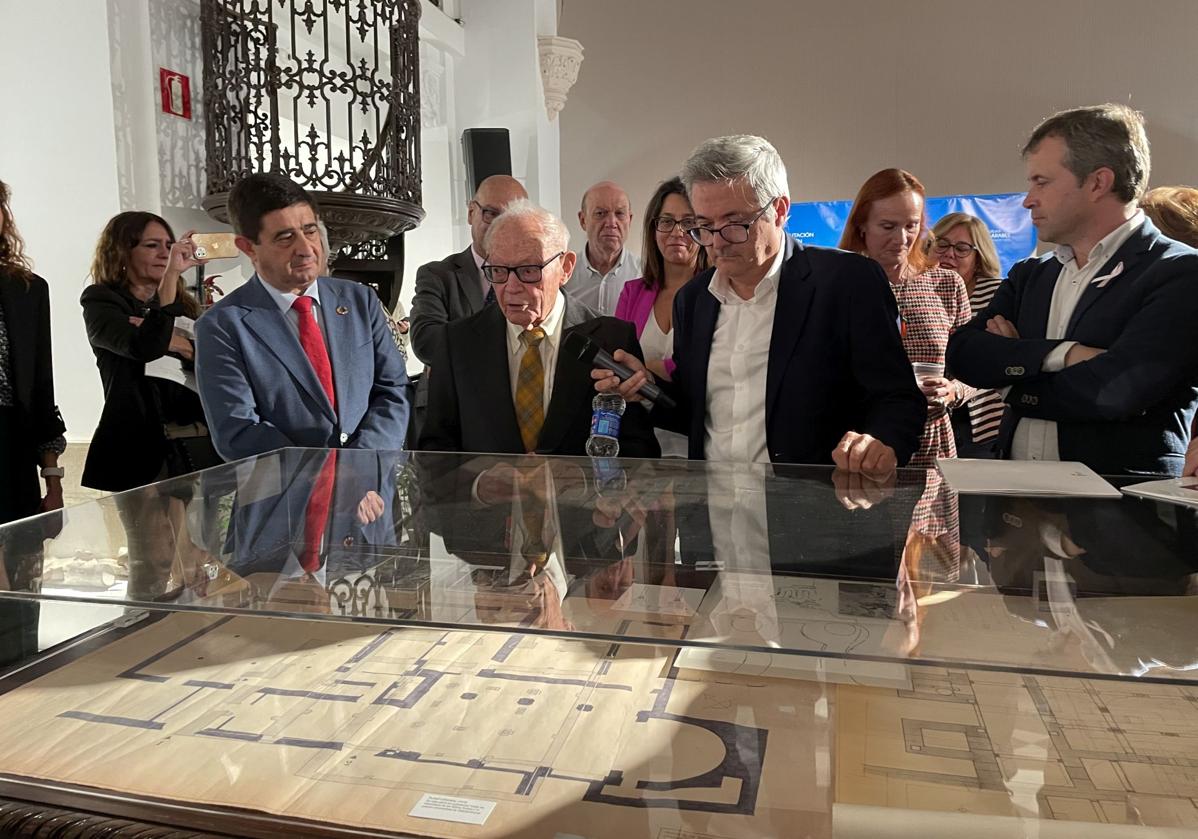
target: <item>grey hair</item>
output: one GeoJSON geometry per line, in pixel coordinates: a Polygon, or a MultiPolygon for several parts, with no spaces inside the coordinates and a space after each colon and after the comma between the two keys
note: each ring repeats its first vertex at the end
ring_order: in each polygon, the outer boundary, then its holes
{"type": "MultiPolygon", "coordinates": [[[[683,166],[680,175],[689,197],[695,184],[702,182],[731,182],[743,179],[752,191],[758,205],[762,206],[780,196],[790,197],[785,166],[774,146],[763,137],[752,135],[732,135],[706,140],[693,151],[683,166]]],[[[772,219],[772,208],[769,212],[772,219]]]]}
{"type": "Polygon", "coordinates": [[[550,250],[567,251],[569,247],[569,231],[565,224],[552,213],[527,199],[519,199],[508,204],[501,214],[491,223],[484,237],[484,248],[490,251],[490,244],[496,232],[506,224],[519,219],[531,219],[539,226],[543,238],[550,246],[550,250]]]}

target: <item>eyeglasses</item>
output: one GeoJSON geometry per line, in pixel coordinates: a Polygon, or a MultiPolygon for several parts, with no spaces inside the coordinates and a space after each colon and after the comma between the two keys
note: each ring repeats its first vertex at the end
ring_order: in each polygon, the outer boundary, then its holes
{"type": "Polygon", "coordinates": [[[503,208],[497,208],[481,205],[477,200],[472,200],[468,203],[477,208],[481,214],[482,219],[485,223],[490,224],[503,212],[503,208]]]}
{"type": "Polygon", "coordinates": [[[977,250],[977,246],[963,242],[953,242],[943,239],[937,238],[934,243],[934,249],[937,254],[944,255],[951,249],[957,257],[963,258],[968,256],[972,252],[977,250]]]}
{"type": "Polygon", "coordinates": [[[713,244],[717,233],[727,242],[731,244],[745,243],[748,239],[748,231],[756,222],[772,205],[775,199],[771,199],[746,223],[731,223],[719,228],[704,227],[700,226],[690,228],[686,231],[695,242],[703,246],[708,246],[713,244]]]}
{"type": "Polygon", "coordinates": [[[489,282],[496,285],[506,283],[513,273],[522,284],[535,284],[541,282],[543,275],[543,269],[555,260],[563,256],[565,252],[559,252],[540,264],[509,266],[486,264],[482,266],[483,275],[489,282]]]}
{"type": "Polygon", "coordinates": [[[657,232],[669,234],[677,227],[685,234],[695,225],[695,219],[692,217],[685,217],[681,219],[677,219],[667,216],[662,216],[653,220],[653,226],[657,232]]]}

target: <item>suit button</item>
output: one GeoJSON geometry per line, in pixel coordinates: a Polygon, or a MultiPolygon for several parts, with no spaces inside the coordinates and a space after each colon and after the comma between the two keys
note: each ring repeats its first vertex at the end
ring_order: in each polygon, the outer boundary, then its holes
{"type": "Polygon", "coordinates": [[[1010,366],[1005,369],[1005,374],[1009,376],[1019,376],[1024,375],[1025,368],[1021,366],[1010,366]]]}
{"type": "Polygon", "coordinates": [[[1008,513],[1003,513],[1002,518],[1005,523],[1011,526],[1018,528],[1022,528],[1022,519],[1014,514],[1008,513]]]}
{"type": "Polygon", "coordinates": [[[340,435],[340,444],[344,444],[348,441],[349,437],[348,433],[342,432],[340,435]]]}
{"type": "Polygon", "coordinates": [[[1026,394],[1021,397],[1021,402],[1026,405],[1033,406],[1038,405],[1038,397],[1031,395],[1026,394]]]}

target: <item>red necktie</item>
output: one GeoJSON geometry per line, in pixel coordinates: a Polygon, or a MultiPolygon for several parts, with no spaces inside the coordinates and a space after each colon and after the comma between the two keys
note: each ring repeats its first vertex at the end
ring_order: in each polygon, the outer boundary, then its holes
{"type": "Polygon", "coordinates": [[[298,296],[291,306],[297,311],[299,318],[299,339],[302,347],[335,412],[337,407],[330,360],[323,336],[312,311],[313,298],[306,296],[298,296]]]}
{"type": "Polygon", "coordinates": [[[327,455],[321,470],[315,481],[306,506],[304,525],[304,539],[299,556],[300,567],[307,573],[313,573],[321,567],[320,555],[335,481],[337,450],[330,450],[327,455]]]}

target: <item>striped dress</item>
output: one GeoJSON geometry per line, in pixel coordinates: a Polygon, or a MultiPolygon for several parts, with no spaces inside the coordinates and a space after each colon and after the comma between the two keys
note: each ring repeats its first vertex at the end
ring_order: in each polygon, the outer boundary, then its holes
{"type": "MultiPolygon", "coordinates": [[[[910,279],[890,285],[898,303],[903,346],[911,362],[944,364],[946,347],[950,333],[970,319],[970,305],[964,282],[956,272],[940,268],[932,268],[910,279]]],[[[950,413],[944,406],[929,404],[927,417],[919,448],[907,465],[914,468],[931,468],[936,458],[956,457],[950,413]]]]}
{"type": "MultiPolygon", "coordinates": [[[[979,389],[954,416],[954,428],[957,435],[957,444],[960,455],[964,457],[998,457],[997,445],[999,432],[1006,408],[1005,402],[997,391],[990,389],[979,389]]],[[[982,312],[989,304],[1003,280],[999,278],[978,278],[969,300],[972,316],[982,312]]]]}

